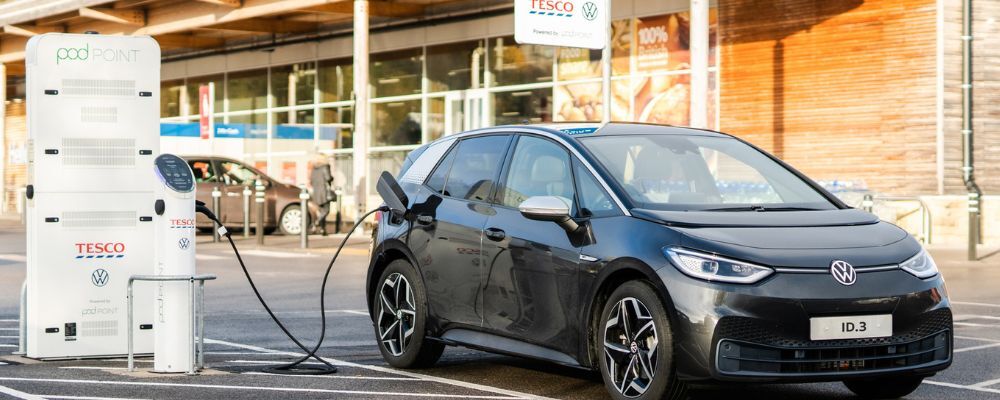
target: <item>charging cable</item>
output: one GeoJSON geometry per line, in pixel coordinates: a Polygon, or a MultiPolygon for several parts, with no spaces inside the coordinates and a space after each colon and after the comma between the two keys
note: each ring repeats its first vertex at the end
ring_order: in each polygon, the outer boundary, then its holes
{"type": "MultiPolygon", "coordinates": [[[[378,211],[390,211],[386,205],[372,210],[360,217],[350,230],[346,234],[329,263],[324,274],[320,293],[321,331],[318,341],[312,349],[308,348],[297,339],[285,326],[272,311],[258,290],[229,232],[209,208],[202,201],[196,201],[196,211],[201,213],[217,224],[219,233],[227,238],[248,281],[253,291],[260,303],[271,318],[287,337],[306,353],[303,357],[289,364],[268,368],[263,371],[280,374],[293,374],[314,375],[329,374],[337,372],[337,367],[316,354],[325,339],[327,324],[326,317],[325,294],[328,278],[335,263],[341,251],[354,231],[359,227],[368,216],[378,211]],[[307,366],[301,365],[311,358],[321,362],[322,366],[307,366]]],[[[309,213],[304,213],[304,219],[309,213]]]]}

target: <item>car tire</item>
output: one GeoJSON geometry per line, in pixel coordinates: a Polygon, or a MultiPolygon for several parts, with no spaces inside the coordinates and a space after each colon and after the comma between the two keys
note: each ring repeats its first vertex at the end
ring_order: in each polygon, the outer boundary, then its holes
{"type": "Polygon", "coordinates": [[[922,384],[923,377],[896,377],[848,380],[844,381],[845,386],[851,391],[860,397],[866,399],[894,399],[903,397],[915,391],[922,384]]]}
{"type": "Polygon", "coordinates": [[[426,291],[414,268],[407,261],[400,259],[390,263],[381,275],[371,301],[374,317],[374,328],[380,351],[385,361],[396,368],[420,368],[432,366],[442,356],[444,344],[428,339],[426,335],[427,310],[426,291]]]}
{"type": "MultiPolygon", "coordinates": [[[[278,228],[283,235],[288,235],[293,236],[300,235],[301,231],[301,219],[304,215],[302,212],[301,207],[297,204],[287,205],[282,212],[278,221],[278,228]]],[[[306,218],[310,218],[307,215],[306,218]]]]}
{"type": "Polygon", "coordinates": [[[609,394],[617,400],[682,399],[687,397],[687,384],[676,377],[673,359],[673,345],[670,321],[664,303],[650,284],[643,281],[629,281],[616,288],[605,303],[599,320],[595,327],[597,334],[596,353],[598,354],[601,374],[609,394]]]}

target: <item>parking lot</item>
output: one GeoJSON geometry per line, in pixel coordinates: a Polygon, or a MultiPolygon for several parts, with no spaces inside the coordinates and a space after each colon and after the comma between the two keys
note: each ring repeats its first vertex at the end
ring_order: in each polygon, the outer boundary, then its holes
{"type": "MultiPolygon", "coordinates": [[[[598,375],[548,364],[450,347],[435,368],[423,370],[397,370],[388,367],[381,359],[366,312],[362,286],[367,260],[367,241],[361,237],[346,248],[329,284],[327,303],[330,328],[320,354],[340,368],[339,374],[320,376],[290,376],[269,374],[261,371],[301,355],[262,311],[225,244],[212,244],[210,237],[198,237],[198,272],[216,274],[220,279],[207,284],[206,369],[200,376],[160,375],[144,372],[128,373],[124,359],[40,362],[9,355],[17,349],[19,289],[24,278],[24,231],[16,221],[0,221],[0,398],[40,399],[257,398],[378,398],[599,399],[608,398],[598,375]]],[[[1000,255],[993,254],[978,262],[963,262],[961,249],[934,249],[955,305],[955,360],[951,368],[929,379],[909,399],[1000,399],[1000,291],[995,290],[1000,279],[1000,255]]],[[[320,329],[318,294],[321,275],[330,255],[333,239],[313,240],[318,248],[307,253],[293,248],[291,238],[269,237],[269,247],[255,249],[252,240],[242,244],[245,259],[265,297],[295,334],[312,343],[320,329]]],[[[691,393],[693,398],[739,397],[743,399],[769,398],[808,399],[852,398],[850,392],[838,383],[788,385],[697,386],[691,393]]],[[[153,361],[145,357],[136,364],[147,371],[153,361]]]]}

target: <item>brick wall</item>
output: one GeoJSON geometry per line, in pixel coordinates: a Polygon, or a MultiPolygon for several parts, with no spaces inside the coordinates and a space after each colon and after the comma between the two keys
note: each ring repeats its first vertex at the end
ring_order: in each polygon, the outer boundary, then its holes
{"type": "Polygon", "coordinates": [[[4,162],[5,166],[3,180],[3,184],[5,196],[3,200],[9,213],[15,213],[18,193],[18,189],[26,185],[27,179],[27,163],[11,163],[11,148],[24,148],[27,152],[27,134],[25,112],[25,102],[11,102],[6,105],[5,132],[2,144],[6,150],[4,162]]]}
{"type": "Polygon", "coordinates": [[[890,194],[933,194],[937,192],[936,131],[936,4],[934,0],[774,0],[765,2],[752,0],[719,1],[721,51],[720,130],[739,135],[781,157],[817,180],[863,180],[871,189],[890,194]]]}

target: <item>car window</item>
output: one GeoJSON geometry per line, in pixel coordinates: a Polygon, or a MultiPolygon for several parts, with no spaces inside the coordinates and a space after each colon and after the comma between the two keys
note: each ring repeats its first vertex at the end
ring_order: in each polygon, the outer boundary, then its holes
{"type": "Polygon", "coordinates": [[[444,191],[445,184],[457,151],[454,147],[442,160],[428,179],[426,185],[439,194],[448,195],[444,191]]]}
{"type": "Polygon", "coordinates": [[[577,195],[581,214],[597,217],[619,215],[619,211],[613,204],[611,199],[588,169],[579,161],[579,160],[575,159],[573,161],[575,178],[577,183],[577,195]]]}
{"type": "Polygon", "coordinates": [[[221,161],[220,165],[222,172],[221,176],[226,185],[242,185],[246,182],[253,182],[256,174],[245,166],[239,163],[228,161],[221,161]]]}
{"type": "Polygon", "coordinates": [[[522,136],[518,141],[514,151],[501,201],[502,205],[516,208],[527,198],[537,196],[556,196],[565,199],[570,206],[574,203],[575,193],[569,153],[561,146],[551,141],[531,136],[522,136]]]}
{"type": "Polygon", "coordinates": [[[212,163],[208,161],[188,161],[190,167],[191,167],[194,177],[196,183],[211,182],[216,182],[217,180],[216,174],[212,163]]]}
{"type": "MultiPolygon", "coordinates": [[[[486,136],[462,140],[454,151],[454,159],[445,179],[444,188],[440,193],[450,196],[469,200],[486,201],[491,193],[494,183],[507,148],[510,136],[486,136]]],[[[444,162],[453,157],[450,153],[444,162]]]]}

